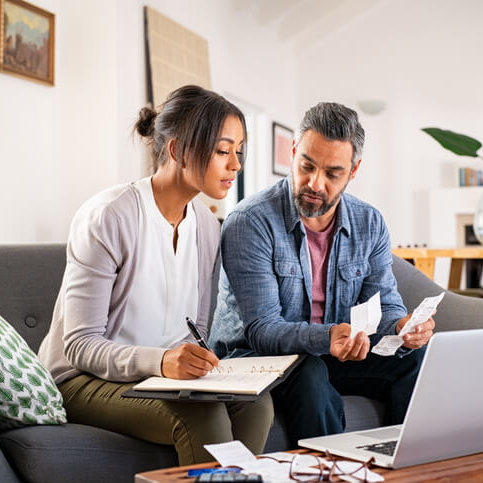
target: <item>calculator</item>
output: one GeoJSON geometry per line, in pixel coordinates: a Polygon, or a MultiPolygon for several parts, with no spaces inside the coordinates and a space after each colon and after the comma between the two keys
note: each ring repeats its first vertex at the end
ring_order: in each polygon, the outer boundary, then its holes
{"type": "Polygon", "coordinates": [[[204,473],[198,476],[195,481],[196,483],[213,482],[218,482],[237,483],[241,482],[250,483],[262,483],[263,481],[261,475],[257,474],[244,474],[237,472],[229,472],[225,473],[204,473]]]}

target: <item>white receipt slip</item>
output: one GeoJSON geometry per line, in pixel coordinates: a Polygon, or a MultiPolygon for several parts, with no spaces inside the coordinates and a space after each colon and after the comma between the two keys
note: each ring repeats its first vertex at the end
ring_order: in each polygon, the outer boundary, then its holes
{"type": "Polygon", "coordinates": [[[394,355],[398,348],[403,345],[404,342],[402,336],[407,333],[413,331],[420,324],[426,321],[433,315],[445,292],[442,292],[440,295],[432,297],[426,297],[413,312],[411,317],[405,325],[398,335],[386,336],[382,338],[376,346],[374,346],[371,352],[383,356],[390,356],[394,355]]]}
{"type": "Polygon", "coordinates": [[[351,325],[351,338],[354,338],[358,332],[362,331],[369,335],[375,334],[382,316],[380,300],[380,292],[378,292],[365,302],[351,307],[350,319],[351,325]]]}

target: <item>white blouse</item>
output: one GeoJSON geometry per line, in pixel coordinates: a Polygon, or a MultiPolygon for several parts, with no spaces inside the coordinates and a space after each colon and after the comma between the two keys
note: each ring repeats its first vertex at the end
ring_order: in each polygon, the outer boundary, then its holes
{"type": "Polygon", "coordinates": [[[185,217],[178,226],[177,249],[174,253],[173,241],[174,229],[157,208],[155,201],[150,177],[136,181],[135,186],[139,192],[141,202],[139,242],[139,256],[137,269],[127,304],[123,325],[114,341],[121,343],[144,346],[171,348],[176,347],[182,339],[188,337],[189,333],[186,323],[187,315],[196,322],[198,302],[198,255],[196,237],[196,217],[191,203],[188,204],[185,217]]]}

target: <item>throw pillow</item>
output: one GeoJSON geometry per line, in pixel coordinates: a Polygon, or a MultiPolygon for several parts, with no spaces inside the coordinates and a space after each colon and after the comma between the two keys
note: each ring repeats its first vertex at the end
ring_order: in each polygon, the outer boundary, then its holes
{"type": "Polygon", "coordinates": [[[50,373],[41,363],[17,331],[0,316],[0,430],[10,429],[26,425],[47,424],[61,424],[67,422],[62,396],[55,383],[50,373]]]}

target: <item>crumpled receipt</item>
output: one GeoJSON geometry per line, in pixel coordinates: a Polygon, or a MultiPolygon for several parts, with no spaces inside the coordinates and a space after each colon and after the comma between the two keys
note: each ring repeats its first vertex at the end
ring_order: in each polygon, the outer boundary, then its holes
{"type": "Polygon", "coordinates": [[[429,319],[444,296],[445,292],[443,292],[437,296],[425,298],[413,312],[411,317],[405,325],[398,335],[383,336],[377,345],[373,347],[371,352],[383,356],[390,356],[394,355],[398,348],[402,346],[404,342],[402,336],[407,333],[413,331],[420,324],[429,319]]]}

